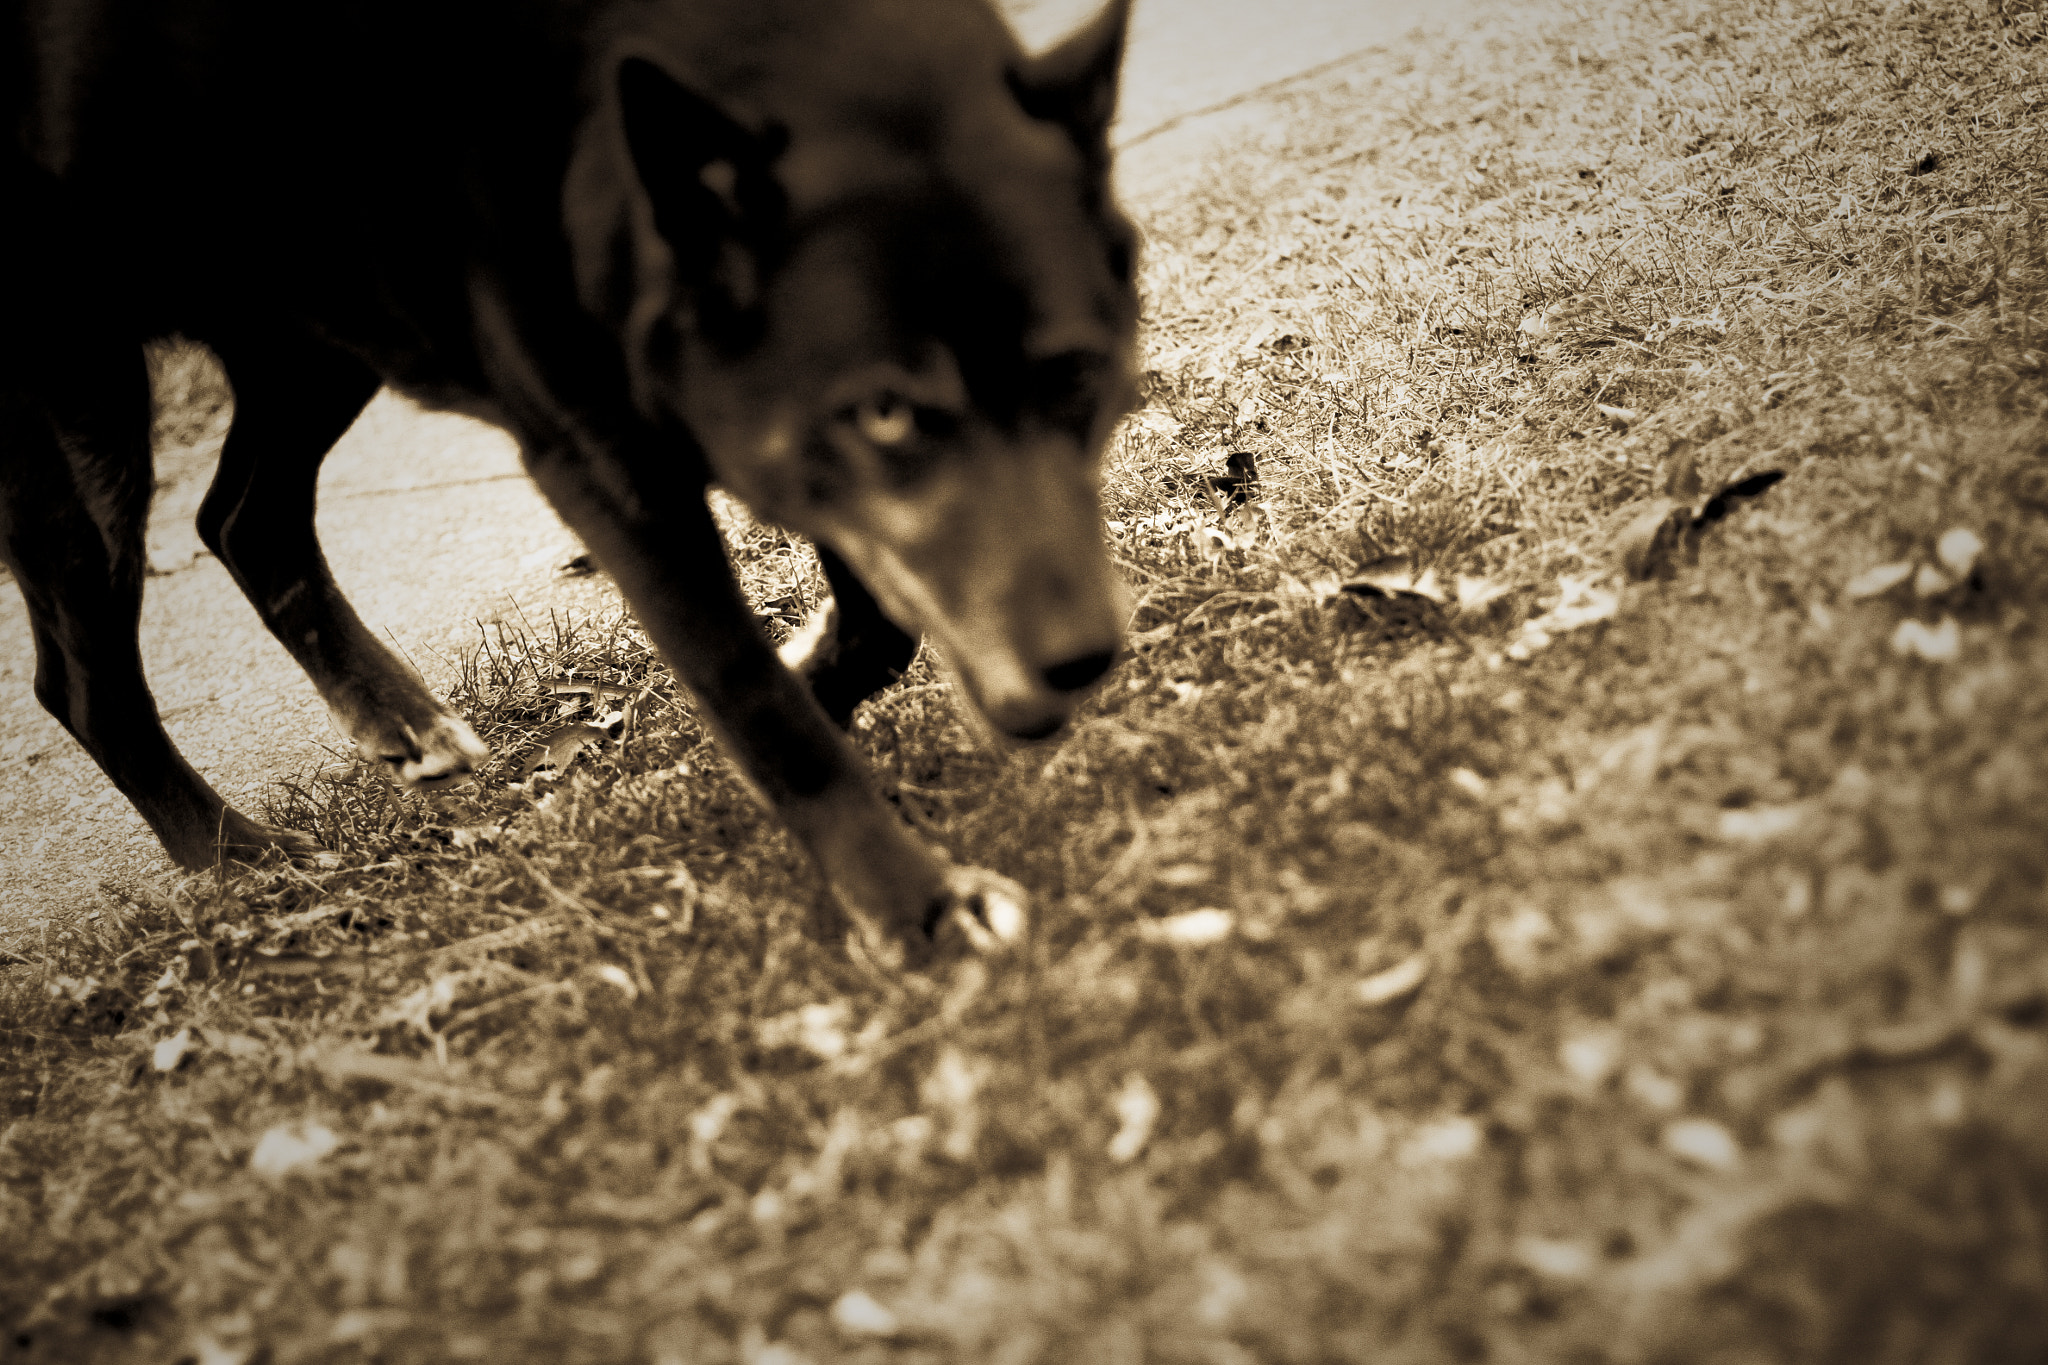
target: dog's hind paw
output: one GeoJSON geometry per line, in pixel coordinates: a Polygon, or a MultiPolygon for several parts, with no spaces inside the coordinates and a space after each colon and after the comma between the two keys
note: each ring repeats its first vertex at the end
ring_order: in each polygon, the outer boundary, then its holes
{"type": "Polygon", "coordinates": [[[302,832],[253,820],[230,808],[224,812],[220,822],[216,847],[219,856],[229,861],[256,865],[272,854],[279,854],[296,866],[328,871],[343,864],[341,855],[325,848],[312,837],[302,832]]]}
{"type": "Polygon", "coordinates": [[[957,865],[947,870],[942,895],[928,924],[935,946],[943,951],[949,940],[958,941],[978,955],[988,956],[1010,951],[1021,943],[1029,928],[1028,898],[1022,887],[1012,880],[985,869],[957,865]]]}

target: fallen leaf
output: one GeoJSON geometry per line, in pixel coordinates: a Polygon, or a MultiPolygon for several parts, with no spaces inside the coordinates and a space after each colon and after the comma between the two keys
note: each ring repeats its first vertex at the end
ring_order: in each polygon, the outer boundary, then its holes
{"type": "Polygon", "coordinates": [[[1624,428],[1638,420],[1638,413],[1633,409],[1596,402],[1595,406],[1602,416],[1624,428]]]}
{"type": "Polygon", "coordinates": [[[1945,617],[1937,626],[1930,628],[1918,620],[1909,618],[1900,622],[1891,639],[1891,648],[1901,656],[1915,656],[1931,662],[1950,662],[1958,657],[1960,642],[1959,627],[1953,617],[1945,617]]]}
{"type": "Polygon", "coordinates": [[[1551,644],[1555,636],[1611,618],[1619,608],[1619,594],[1600,585],[1600,574],[1579,576],[1566,575],[1560,579],[1561,599],[1550,611],[1523,624],[1518,638],[1507,646],[1507,656],[1521,662],[1551,644]]]}
{"type": "Polygon", "coordinates": [[[1373,561],[1339,585],[1341,591],[1365,598],[1424,600],[1441,605],[1447,600],[1434,569],[1427,569],[1417,576],[1411,559],[1403,554],[1373,561]]]}
{"type": "Polygon", "coordinates": [[[1937,556],[1945,567],[1958,579],[1968,577],[1984,547],[1981,539],[1967,528],[1955,527],[1944,533],[1937,542],[1937,556]]]}
{"type": "Polygon", "coordinates": [[[1735,502],[1754,497],[1781,482],[1786,477],[1783,470],[1770,469],[1748,474],[1730,481],[1703,502],[1694,514],[1693,527],[1697,529],[1721,520],[1732,510],[1735,502]]]}
{"type": "MultiPolygon", "coordinates": [[[[1689,556],[1696,553],[1699,537],[1705,528],[1725,518],[1737,502],[1758,495],[1785,478],[1783,470],[1759,471],[1731,480],[1706,498],[1669,496],[1653,499],[1617,536],[1616,543],[1629,576],[1639,580],[1665,576],[1672,572],[1681,552],[1689,556]]],[[[1683,481],[1697,488],[1697,473],[1688,465],[1683,481]]],[[[1676,471],[1667,474],[1667,483],[1675,486],[1682,481],[1676,471]]]]}
{"type": "Polygon", "coordinates": [[[597,572],[597,568],[591,555],[586,552],[575,556],[557,565],[555,572],[559,577],[572,578],[591,576],[597,572]]]}
{"type": "Polygon", "coordinates": [[[1513,590],[1509,585],[1498,583],[1484,577],[1460,574],[1455,577],[1453,593],[1460,613],[1477,613],[1487,610],[1496,602],[1509,595],[1513,590]]]}
{"type": "Polygon", "coordinates": [[[900,1330],[900,1321],[894,1312],[863,1291],[851,1290],[842,1294],[832,1305],[830,1314],[834,1324],[850,1334],[866,1336],[892,1336],[900,1330]]]}
{"type": "Polygon", "coordinates": [[[1417,953],[1399,963],[1365,978],[1358,983],[1355,989],[1359,1002],[1369,1007],[1384,1004],[1408,995],[1418,989],[1427,976],[1429,964],[1425,954],[1417,953]]]}
{"type": "Polygon", "coordinates": [[[492,1092],[451,1081],[448,1071],[441,1065],[405,1057],[367,1052],[355,1047],[332,1047],[315,1050],[308,1058],[329,1081],[335,1083],[366,1082],[393,1087],[401,1087],[457,1105],[496,1109],[508,1108],[512,1102],[492,1092]]]}
{"type": "Polygon", "coordinates": [[[1659,497],[1652,500],[1639,515],[1630,521],[1615,540],[1625,569],[1631,579],[1644,580],[1667,575],[1675,569],[1677,550],[1692,519],[1690,508],[1668,497],[1659,497]]]}
{"type": "Polygon", "coordinates": [[[1152,1088],[1142,1075],[1131,1072],[1113,1103],[1120,1127],[1107,1146],[1106,1151],[1111,1160],[1120,1164],[1128,1162],[1137,1156],[1148,1142],[1160,1110],[1158,1098],[1152,1088]]]}
{"type": "Polygon", "coordinates": [[[1722,1124],[1706,1119],[1684,1119],[1671,1121],[1663,1128],[1662,1141],[1667,1150],[1692,1164],[1719,1172],[1730,1172],[1739,1168],[1742,1162],[1741,1148],[1731,1133],[1722,1124]]]}
{"type": "Polygon", "coordinates": [[[1140,923],[1138,930],[1140,936],[1149,942],[1191,946],[1204,946],[1218,942],[1229,936],[1235,928],[1235,917],[1228,911],[1213,907],[1205,907],[1164,918],[1140,923]]]}
{"type": "Polygon", "coordinates": [[[265,1177],[277,1178],[313,1165],[339,1147],[339,1140],[330,1129],[315,1121],[300,1124],[276,1125],[265,1131],[251,1152],[249,1163],[252,1170],[265,1177]]]}
{"type": "Polygon", "coordinates": [[[1853,600],[1859,600],[1883,594],[1913,575],[1915,567],[1911,561],[1899,561],[1878,565],[1866,570],[1851,579],[1844,589],[1844,595],[1853,600]]]}
{"type": "Polygon", "coordinates": [[[524,761],[521,771],[522,778],[529,777],[542,768],[553,768],[557,774],[564,773],[587,746],[606,742],[610,737],[601,729],[584,723],[572,723],[560,727],[546,736],[524,761]]]}
{"type": "Polygon", "coordinates": [[[1259,479],[1254,453],[1248,451],[1233,451],[1226,458],[1226,474],[1206,476],[1206,486],[1219,511],[1226,512],[1231,508],[1245,503],[1254,489],[1259,479]]]}
{"type": "Polygon", "coordinates": [[[1163,409],[1151,408],[1143,411],[1132,418],[1132,424],[1141,430],[1158,436],[1170,438],[1182,431],[1182,423],[1163,409]]]}

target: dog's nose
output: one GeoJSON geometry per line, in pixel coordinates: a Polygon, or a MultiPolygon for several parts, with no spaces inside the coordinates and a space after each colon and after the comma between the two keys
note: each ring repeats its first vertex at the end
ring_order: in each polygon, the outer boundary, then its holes
{"type": "Polygon", "coordinates": [[[1042,677],[1047,686],[1056,692],[1067,693],[1079,692],[1091,686],[1105,674],[1115,661],[1115,652],[1105,650],[1091,652],[1042,669],[1042,677]]]}

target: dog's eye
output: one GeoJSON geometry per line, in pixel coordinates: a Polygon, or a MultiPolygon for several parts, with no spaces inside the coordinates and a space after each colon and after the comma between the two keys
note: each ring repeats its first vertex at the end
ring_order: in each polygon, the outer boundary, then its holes
{"type": "Polygon", "coordinates": [[[856,407],[853,416],[854,424],[863,438],[875,446],[886,448],[899,446],[909,439],[917,425],[915,412],[912,405],[897,395],[887,394],[865,400],[856,407]]]}

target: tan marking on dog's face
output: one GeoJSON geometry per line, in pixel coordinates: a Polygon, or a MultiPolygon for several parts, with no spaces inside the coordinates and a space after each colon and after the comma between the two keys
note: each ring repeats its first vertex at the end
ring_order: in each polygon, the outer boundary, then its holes
{"type": "Polygon", "coordinates": [[[1048,439],[1029,446],[987,446],[946,463],[907,488],[872,482],[826,517],[818,535],[843,555],[898,624],[930,635],[978,710],[1002,733],[1036,739],[1061,725],[1095,673],[1070,686],[1059,682],[1083,660],[1098,659],[1104,669],[1122,648],[1123,593],[1104,547],[1093,466],[1073,443],[1048,439]]]}
{"type": "Polygon", "coordinates": [[[1064,395],[1069,430],[1031,416],[1004,430],[976,408],[949,349],[931,346],[916,367],[883,360],[854,365],[820,387],[829,396],[799,436],[789,414],[728,431],[746,444],[712,457],[725,483],[758,511],[839,551],[898,625],[931,638],[979,712],[1004,735],[1033,739],[1058,729],[1098,673],[1121,651],[1127,594],[1114,573],[1103,537],[1097,482],[1100,440],[1127,402],[1128,378],[1116,356],[1091,352],[1048,358],[1078,375],[1079,395],[1064,395]]]}

